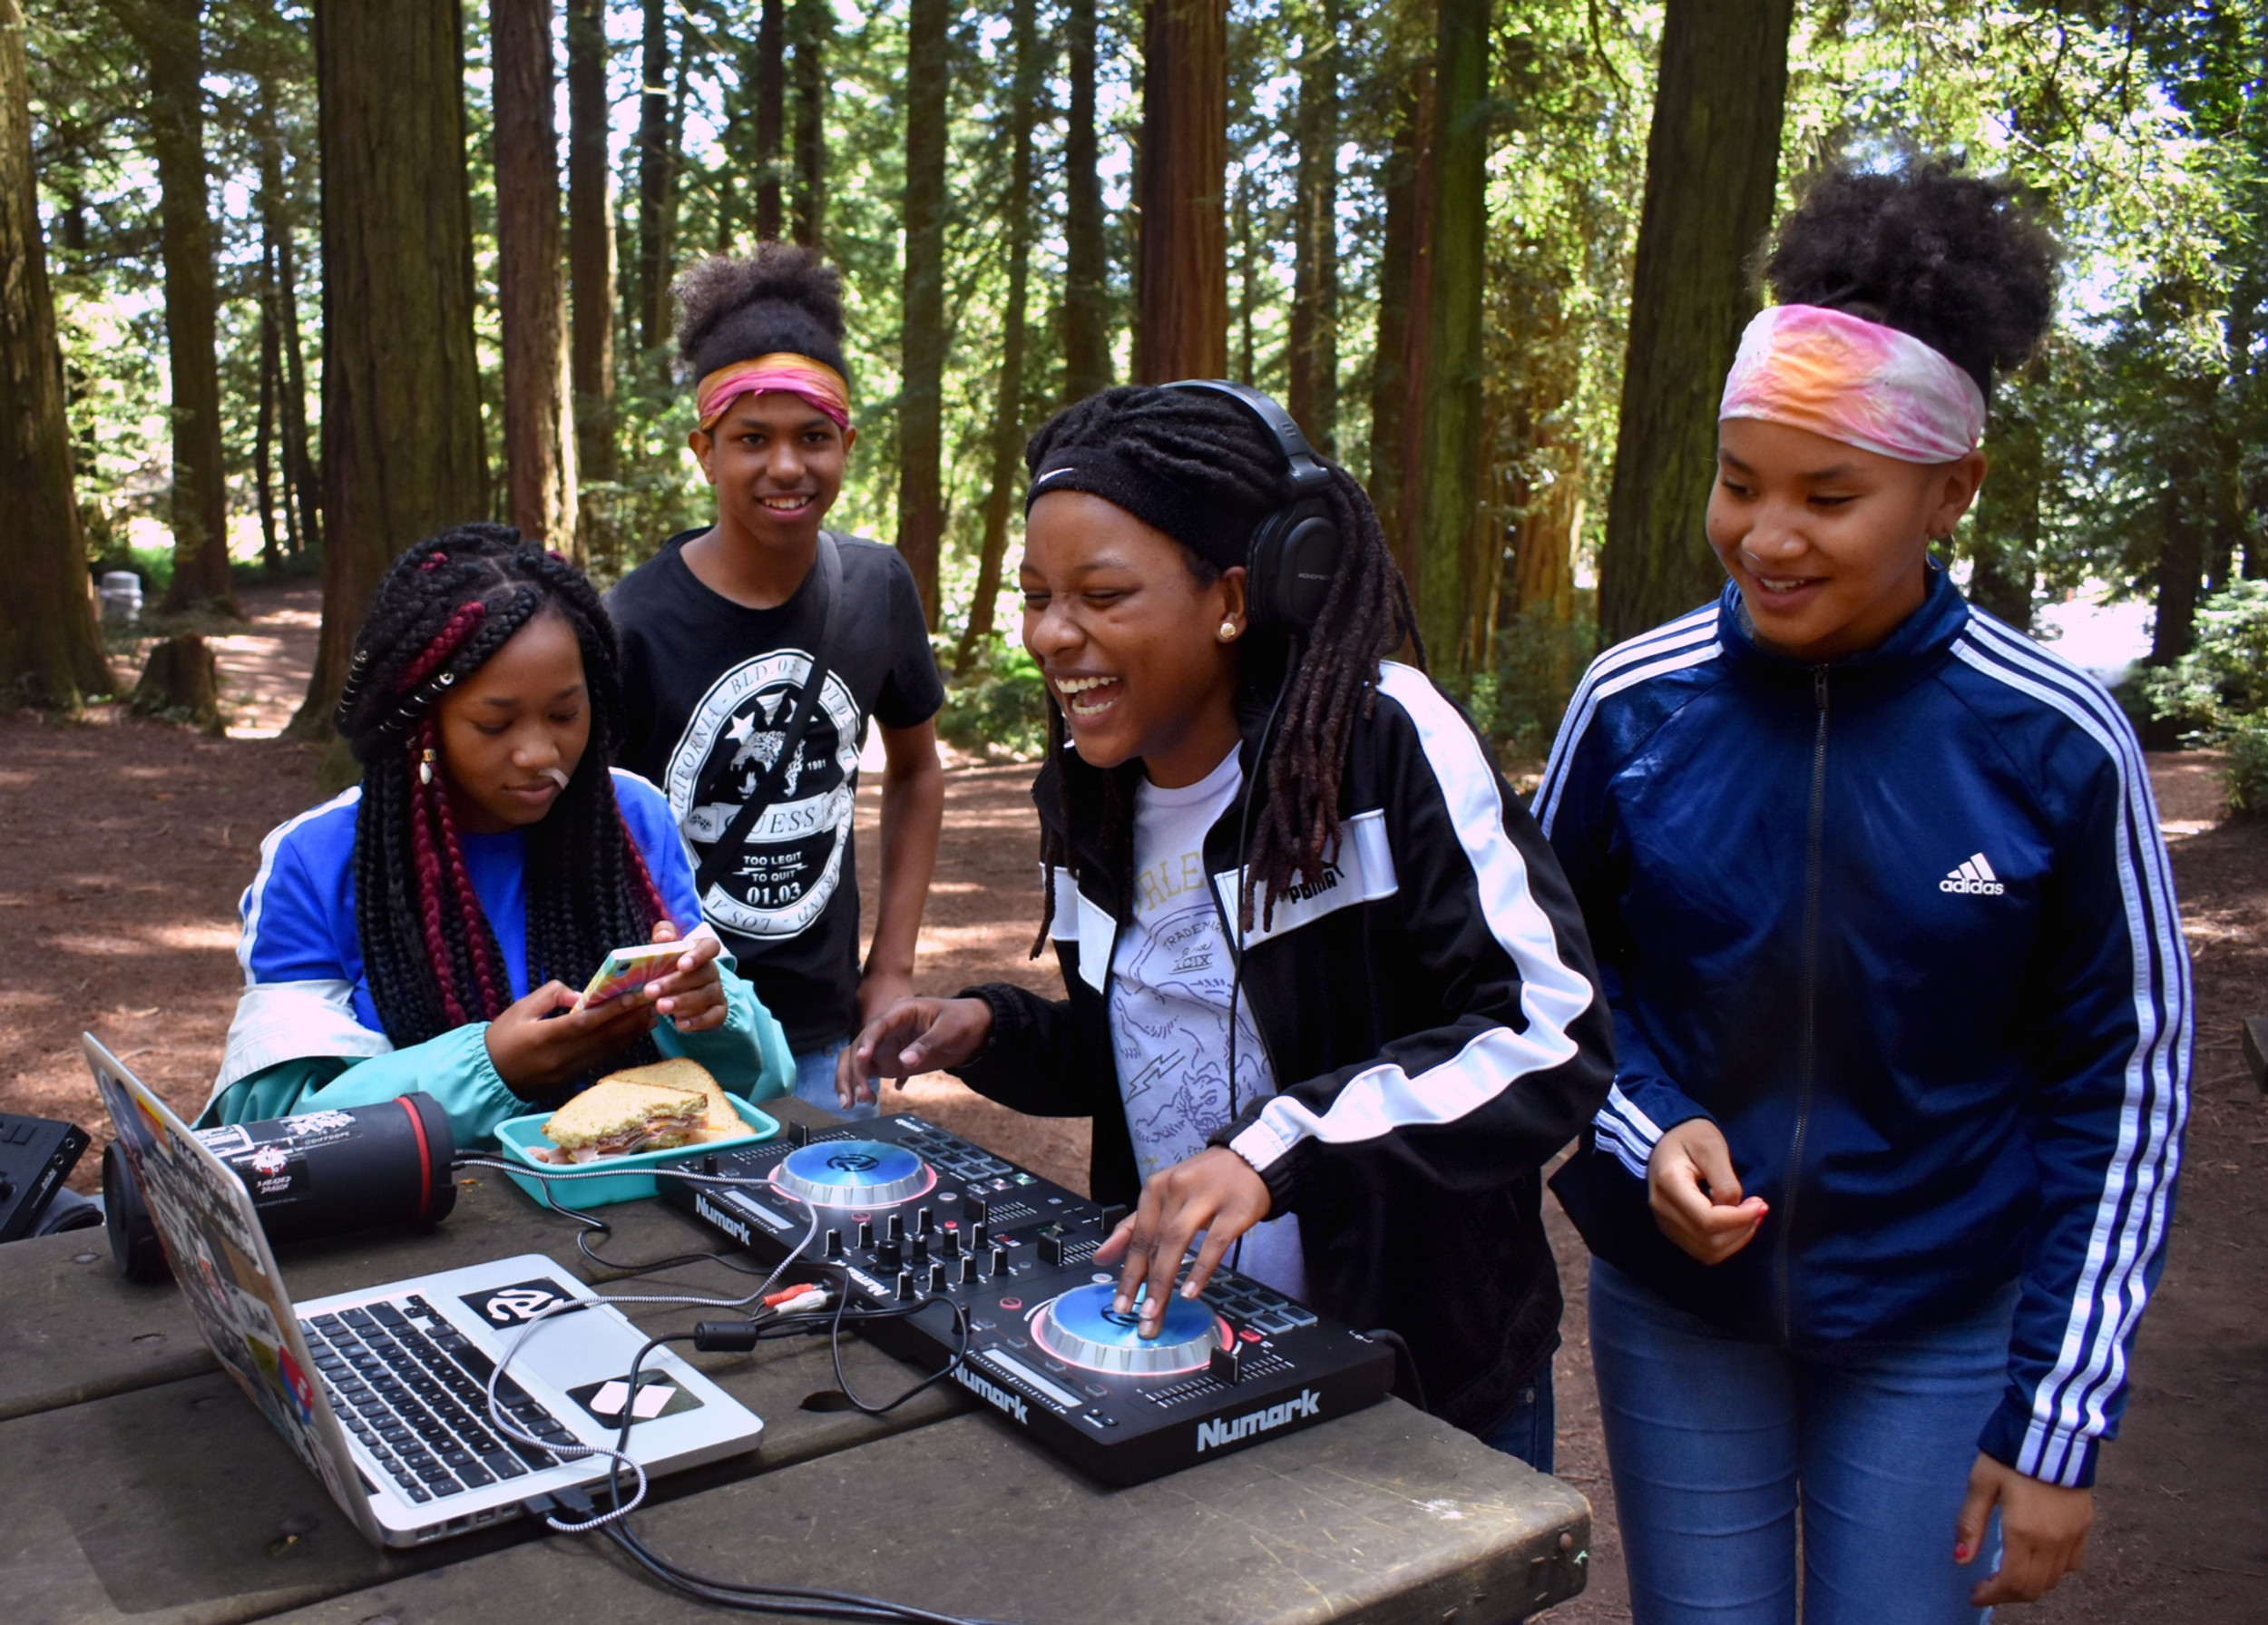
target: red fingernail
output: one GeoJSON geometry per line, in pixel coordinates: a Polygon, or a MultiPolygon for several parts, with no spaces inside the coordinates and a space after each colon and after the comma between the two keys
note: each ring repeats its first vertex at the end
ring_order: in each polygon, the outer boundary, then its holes
{"type": "Polygon", "coordinates": [[[1966,1562],[1970,1556],[1970,1547],[1965,1543],[1957,1543],[1954,1553],[1957,1562],[1966,1562]]]}

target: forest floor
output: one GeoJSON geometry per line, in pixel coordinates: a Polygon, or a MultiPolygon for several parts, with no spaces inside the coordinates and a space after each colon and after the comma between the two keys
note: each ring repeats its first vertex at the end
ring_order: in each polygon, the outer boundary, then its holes
{"type": "MultiPolygon", "coordinates": [[[[81,722],[0,715],[0,918],[19,932],[15,972],[0,981],[0,1110],[70,1118],[99,1132],[106,1128],[75,1043],[82,1028],[93,1030],[186,1114],[203,1102],[238,993],[236,906],[267,830],[315,800],[313,753],[276,737],[303,692],[320,603],[313,587],[249,591],[249,625],[219,642],[230,737],[216,739],[99,707],[81,722]]],[[[2052,1625],[2230,1625],[2258,1619],[2268,1563],[2268,1111],[2238,1055],[2238,1019],[2268,1012],[2268,821],[2218,824],[2209,763],[2190,753],[2153,758],[2198,986],[2196,1091],[2168,1265],[2135,1350],[2133,1400],[2120,1440],[2104,1453],[2088,1569],[2038,1607],[2005,1610],[2003,1620],[2052,1625]]],[[[1028,767],[959,763],[949,773],[946,832],[921,937],[920,985],[930,992],[1003,978],[1050,987],[1053,963],[1025,956],[1038,919],[1028,767]]],[[[1589,1366],[1582,1248],[1553,1202],[1546,1203],[1569,1301],[1557,1370],[1559,1475],[1591,1498],[1596,1512],[1589,1591],[1549,1616],[1559,1625],[1628,1620],[1621,1561],[1589,1366]]],[[[914,1110],[1075,1189],[1086,1181],[1085,1123],[1019,1118],[938,1075],[888,1093],[888,1110],[914,1110]]],[[[872,908],[875,793],[861,795],[862,879],[872,908]]],[[[90,1151],[73,1184],[93,1189],[99,1154],[90,1151]]]]}

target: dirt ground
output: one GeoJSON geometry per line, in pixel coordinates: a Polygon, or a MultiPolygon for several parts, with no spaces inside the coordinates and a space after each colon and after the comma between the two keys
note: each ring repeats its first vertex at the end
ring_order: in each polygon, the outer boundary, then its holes
{"type": "MultiPolygon", "coordinates": [[[[319,604],[311,588],[248,592],[251,624],[220,643],[231,737],[215,739],[104,711],[61,725],[25,714],[0,717],[0,918],[18,942],[0,986],[0,1110],[70,1118],[100,1133],[102,1114],[76,1052],[78,1032],[94,1030],[185,1112],[204,1101],[237,994],[236,905],[267,830],[315,800],[312,754],[275,738],[303,690],[319,604]]],[[[2209,762],[2191,753],[2153,759],[2198,986],[2195,1101],[2168,1265],[2136,1346],[2133,1398],[2121,1439],[2104,1453],[2088,1569],[2040,1605],[2000,1616],[2048,1625],[2229,1625],[2263,1619],[2268,1540],[2268,1233],[2262,1223],[2268,1110],[2238,1054],[2238,1019],[2268,1013],[2268,824],[2218,824],[2209,762]]],[[[944,845],[922,935],[919,984],[944,994],[980,979],[1054,984],[1052,959],[1027,960],[1038,905],[1028,768],[958,765],[950,772],[944,845]]],[[[1570,1301],[1558,1366],[1559,1474],[1591,1498],[1597,1513],[1589,1591],[1549,1617],[1569,1625],[1628,1620],[1621,1561],[1588,1363],[1581,1247],[1553,1204],[1546,1202],[1570,1301]]],[[[1021,1119],[938,1076],[890,1093],[890,1110],[914,1109],[1068,1185],[1084,1187],[1085,1123],[1021,1119]]],[[[862,873],[871,905],[874,794],[861,796],[862,873]]],[[[93,1189],[97,1155],[89,1153],[73,1185],[93,1189]]]]}

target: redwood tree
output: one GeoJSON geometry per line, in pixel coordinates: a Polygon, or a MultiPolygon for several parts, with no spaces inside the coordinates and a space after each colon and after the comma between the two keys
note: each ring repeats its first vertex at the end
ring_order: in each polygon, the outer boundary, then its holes
{"type": "Polygon", "coordinates": [[[1315,0],[1303,31],[1296,121],[1297,146],[1295,292],[1290,319],[1288,409],[1320,452],[1335,456],[1335,424],[1338,403],[1338,355],[1337,172],[1339,159],[1339,0],[1315,0]]]}
{"type": "Polygon", "coordinates": [[[1482,298],[1485,274],[1490,0],[1440,0],[1432,133],[1434,179],[1426,328],[1427,358],[1422,417],[1422,459],[1413,464],[1422,480],[1414,585],[1421,631],[1436,669],[1462,670],[1466,653],[1461,647],[1471,587],[1466,569],[1469,545],[1481,499],[1482,298]]]}
{"type": "Polygon", "coordinates": [[[1112,368],[1107,316],[1107,258],[1096,125],[1097,0],[1068,0],[1064,20],[1069,91],[1064,143],[1065,181],[1065,262],[1062,308],[1063,400],[1068,405],[1110,386],[1112,368]]]}
{"type": "Polygon", "coordinates": [[[943,375],[945,354],[944,268],[946,103],[949,76],[948,32],[952,14],[948,0],[910,0],[907,64],[902,369],[897,543],[915,577],[927,622],[934,629],[939,616],[939,553],[943,524],[941,484],[943,375]]]}
{"type": "Polygon", "coordinates": [[[1189,377],[1220,377],[1227,371],[1228,310],[1225,173],[1227,159],[1227,0],[1149,0],[1145,35],[1142,118],[1136,191],[1139,212],[1135,377],[1153,384],[1189,377]]]}
{"type": "Polygon", "coordinates": [[[474,325],[474,273],[462,85],[463,48],[457,0],[370,0],[318,6],[315,30],[321,139],[325,356],[323,396],[327,539],[323,624],[308,698],[292,726],[301,735],[326,735],[357,631],[380,576],[400,550],[435,532],[487,511],[474,325]]]}
{"type": "Polygon", "coordinates": [[[1609,510],[1600,566],[1599,622],[1608,640],[1626,639],[1694,606],[1713,593],[1722,573],[1702,534],[1706,500],[1716,475],[1716,405],[1740,333],[1756,308],[1745,264],[1768,225],[1776,185],[1793,0],[1667,0],[1631,298],[1630,323],[1609,510]]]}
{"type": "Polygon", "coordinates": [[[504,406],[504,447],[509,514],[513,525],[547,548],[572,554],[577,546],[577,491],[562,270],[558,144],[554,122],[556,75],[552,52],[552,0],[491,0],[496,208],[504,406]]]}
{"type": "Polygon", "coordinates": [[[62,385],[63,368],[37,206],[24,45],[25,22],[18,0],[0,0],[0,266],[8,269],[0,279],[0,489],[8,493],[8,518],[0,526],[0,700],[67,710],[75,708],[85,695],[112,692],[115,683],[97,638],[73,483],[71,443],[62,385]]]}
{"type": "Polygon", "coordinates": [[[1385,205],[1372,377],[1372,423],[1368,489],[1404,578],[1415,580],[1418,482],[1407,477],[1422,445],[1432,164],[1427,134],[1432,122],[1433,79],[1430,56],[1418,63],[1393,92],[1389,152],[1383,173],[1385,205]]]}
{"type": "Polygon", "coordinates": [[[670,263],[669,241],[676,154],[669,81],[671,64],[669,7],[665,0],[644,0],[640,110],[636,140],[639,158],[637,199],[638,250],[636,283],[639,344],[650,350],[669,337],[668,287],[670,263]]]}
{"type": "MultiPolygon", "coordinates": [[[[572,369],[578,480],[611,483],[620,471],[614,426],[614,337],[617,262],[611,183],[605,0],[568,0],[566,36],[569,118],[568,252],[572,301],[572,369]]],[[[579,504],[583,556],[606,565],[612,563],[611,539],[596,504],[579,504]]]]}
{"type": "Polygon", "coordinates": [[[171,402],[172,480],[170,514],[174,541],[174,570],[164,604],[170,612],[206,603],[233,615],[237,610],[229,572],[225,477],[216,347],[218,301],[212,220],[204,150],[202,0],[116,0],[113,9],[142,55],[148,74],[150,144],[160,183],[160,230],[171,402]]]}
{"type": "Polygon", "coordinates": [[[1032,218],[1033,132],[1039,95],[1041,66],[1034,16],[1035,0],[1012,0],[1011,35],[1013,68],[1006,116],[1012,156],[1006,217],[1007,293],[995,403],[991,482],[985,505],[978,580],[966,626],[955,654],[956,672],[967,671],[979,646],[992,631],[993,611],[1001,582],[1010,514],[1025,436],[1022,418],[1026,299],[1032,218]]]}
{"type": "Polygon", "coordinates": [[[792,78],[795,93],[792,179],[789,204],[790,227],[794,241],[807,247],[820,247],[824,239],[826,152],[824,124],[826,90],[826,55],[834,24],[830,0],[795,0],[788,24],[793,36],[792,78]]]}

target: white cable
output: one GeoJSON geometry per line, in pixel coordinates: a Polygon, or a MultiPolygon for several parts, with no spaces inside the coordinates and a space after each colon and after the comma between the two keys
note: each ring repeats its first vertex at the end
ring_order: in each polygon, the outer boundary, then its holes
{"type": "MultiPolygon", "coordinates": [[[[649,1486],[646,1472],[634,1458],[610,1446],[560,1445],[533,1435],[504,1418],[497,1395],[498,1385],[512,1360],[543,1323],[553,1317],[600,1303],[672,1304],[696,1307],[742,1307],[762,1297],[817,1237],[821,1212],[795,1192],[771,1186],[769,1181],[732,1176],[701,1174],[672,1168],[670,1175],[699,1183],[725,1186],[766,1185],[774,1194],[804,1203],[811,1210],[811,1221],[803,1237],[758,1287],[743,1297],[724,1299],[680,1295],[624,1295],[572,1298],[551,1305],[525,1323],[492,1368],[484,1395],[491,1423],[510,1438],[577,1462],[601,1455],[633,1472],[637,1489],[630,1500],[611,1511],[577,1522],[546,1516],[548,1525],[565,1533],[593,1531],[628,1514],[641,1503],[649,1486]]],[[[458,1157],[455,1165],[489,1167],[547,1180],[619,1177],[617,1170],[541,1170],[476,1155],[458,1157]]],[[[634,1395],[625,1395],[625,1406],[634,1404],[634,1395]]]]}

